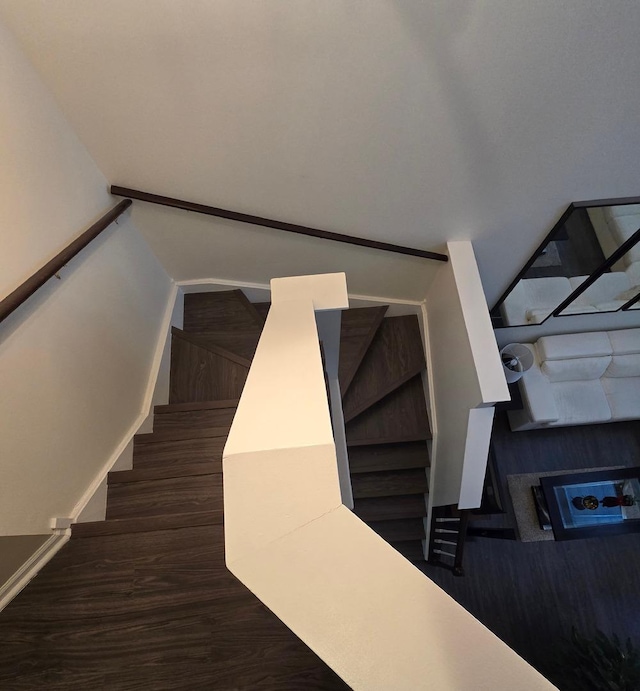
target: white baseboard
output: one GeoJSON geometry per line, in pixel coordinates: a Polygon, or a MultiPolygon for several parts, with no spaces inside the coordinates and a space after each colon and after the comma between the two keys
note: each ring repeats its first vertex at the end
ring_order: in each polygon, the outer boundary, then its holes
{"type": "MultiPolygon", "coordinates": [[[[82,513],[96,494],[103,490],[108,474],[127,450],[134,436],[151,412],[155,388],[167,339],[170,335],[172,318],[176,301],[179,294],[179,286],[174,283],[167,302],[155,348],[144,398],[140,413],[120,441],[114,451],[96,475],[69,515],[62,518],[53,517],[51,521],[52,526],[78,522],[82,513]]],[[[51,536],[14,574],[4,585],[0,586],[0,611],[26,586],[70,538],[71,530],[55,530],[51,536]]]]}
{"type": "Polygon", "coordinates": [[[7,580],[4,584],[0,585],[0,612],[15,598],[66,543],[69,539],[71,533],[69,529],[55,531],[37,551],[7,580]]]}
{"type": "Polygon", "coordinates": [[[71,515],[73,522],[77,521],[80,515],[95,494],[106,480],[108,474],[126,450],[131,441],[151,412],[155,387],[159,372],[166,341],[170,334],[172,317],[176,300],[179,292],[179,286],[174,282],[167,302],[156,344],[145,395],[140,413],[122,438],[114,451],[104,464],[73,509],[71,515]]]}

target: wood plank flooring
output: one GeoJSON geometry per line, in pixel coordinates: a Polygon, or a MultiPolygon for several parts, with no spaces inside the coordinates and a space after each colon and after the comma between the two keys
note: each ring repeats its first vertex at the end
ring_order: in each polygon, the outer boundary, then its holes
{"type": "Polygon", "coordinates": [[[222,526],[205,526],[72,541],[0,616],[0,688],[15,691],[23,689],[205,689],[292,689],[347,689],[345,684],[227,571],[224,562],[222,526]]]}
{"type": "MultiPolygon", "coordinates": [[[[584,635],[592,635],[596,629],[630,638],[640,647],[640,533],[613,537],[559,542],[524,543],[506,540],[479,538],[467,541],[465,552],[465,577],[457,578],[447,571],[426,565],[419,567],[498,636],[543,673],[563,637],[568,636],[574,624],[584,635]]],[[[499,476],[508,506],[510,501],[506,487],[506,475],[513,474],[620,465],[640,465],[640,421],[512,433],[509,429],[505,413],[496,416],[493,437],[499,476]]]]}

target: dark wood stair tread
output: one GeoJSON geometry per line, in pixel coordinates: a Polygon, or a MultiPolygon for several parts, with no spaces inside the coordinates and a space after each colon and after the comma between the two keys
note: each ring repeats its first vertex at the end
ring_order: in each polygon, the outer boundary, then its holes
{"type": "Polygon", "coordinates": [[[367,410],[345,425],[348,446],[394,443],[425,440],[431,439],[421,375],[417,375],[367,410]]]}
{"type": "Polygon", "coordinates": [[[341,392],[344,397],[380,325],[389,306],[381,306],[344,310],[341,316],[341,328],[339,362],[339,380],[341,392]]]}
{"type": "Polygon", "coordinates": [[[227,331],[222,330],[212,331],[203,331],[192,335],[197,337],[192,342],[199,343],[204,347],[216,351],[217,347],[222,349],[228,353],[232,353],[241,358],[245,364],[250,363],[253,358],[262,330],[258,327],[253,327],[248,329],[227,331]]]}
{"type": "Polygon", "coordinates": [[[205,410],[227,408],[237,408],[240,399],[230,399],[228,400],[204,401],[174,404],[158,405],[154,407],[154,414],[159,415],[168,413],[188,411],[205,410]]]}
{"type": "Polygon", "coordinates": [[[354,513],[363,520],[367,522],[372,521],[413,518],[420,518],[426,516],[426,504],[424,494],[413,494],[412,495],[385,497],[362,498],[354,501],[354,513]]]}
{"type": "Polygon", "coordinates": [[[349,467],[351,474],[376,471],[427,467],[429,463],[428,451],[426,442],[419,442],[373,445],[354,446],[349,451],[349,467]]]}
{"type": "Polygon", "coordinates": [[[206,511],[138,518],[115,519],[109,520],[73,524],[72,529],[72,538],[79,538],[130,533],[149,532],[207,525],[218,525],[223,523],[223,510],[219,509],[206,511]]]}
{"type": "Polygon", "coordinates": [[[269,302],[260,302],[256,303],[253,303],[253,306],[263,319],[264,321],[267,318],[271,303],[269,302]]]}
{"type": "Polygon", "coordinates": [[[239,363],[183,338],[174,336],[171,345],[170,392],[169,404],[188,403],[204,401],[236,399],[240,397],[249,370],[248,365],[239,363]]]}
{"type": "Polygon", "coordinates": [[[199,430],[211,428],[220,428],[224,427],[229,428],[232,422],[236,412],[236,408],[230,408],[211,408],[199,410],[192,410],[169,412],[158,415],[154,417],[154,433],[161,432],[167,430],[199,430]]]}
{"type": "Polygon", "coordinates": [[[343,399],[344,420],[348,422],[416,375],[426,367],[418,320],[414,314],[383,319],[343,399]]]}
{"type": "Polygon", "coordinates": [[[172,337],[181,339],[213,354],[242,366],[248,369],[251,364],[251,359],[242,356],[214,342],[212,338],[206,334],[187,332],[174,327],[172,329],[172,337]]]}
{"type": "Polygon", "coordinates": [[[423,540],[426,536],[423,518],[409,518],[407,519],[401,519],[377,521],[370,521],[366,524],[373,530],[384,539],[388,541],[423,540]]]}
{"type": "Polygon", "coordinates": [[[179,466],[167,464],[159,467],[131,469],[131,470],[116,471],[108,473],[108,485],[110,486],[118,484],[139,482],[195,476],[208,475],[222,472],[222,464],[221,460],[217,461],[213,461],[192,463],[179,466]]]}
{"type": "Polygon", "coordinates": [[[221,465],[222,453],[228,436],[208,437],[183,440],[161,441],[154,443],[150,443],[134,445],[133,462],[134,469],[153,468],[163,468],[168,466],[179,467],[200,462],[215,462],[221,465]]]}
{"type": "Polygon", "coordinates": [[[232,290],[202,293],[187,293],[184,297],[184,320],[183,327],[185,331],[198,332],[225,329],[225,330],[244,329],[263,325],[262,318],[254,306],[249,301],[241,290],[232,290]]]}
{"type": "Polygon", "coordinates": [[[134,440],[134,447],[149,444],[155,444],[160,442],[177,441],[196,439],[222,437],[227,437],[230,429],[230,425],[216,427],[209,427],[201,429],[166,429],[155,432],[135,435],[134,440]]]}
{"type": "Polygon", "coordinates": [[[206,475],[168,478],[112,485],[108,487],[107,519],[134,518],[215,510],[222,511],[223,501],[222,475],[218,472],[206,475]]]}
{"type": "Polygon", "coordinates": [[[369,497],[379,497],[414,494],[425,494],[428,489],[425,471],[421,468],[376,472],[354,475],[351,480],[354,499],[369,497]]]}
{"type": "Polygon", "coordinates": [[[405,540],[403,541],[390,541],[389,544],[407,559],[412,562],[420,562],[425,561],[423,546],[421,540],[405,540]]]}

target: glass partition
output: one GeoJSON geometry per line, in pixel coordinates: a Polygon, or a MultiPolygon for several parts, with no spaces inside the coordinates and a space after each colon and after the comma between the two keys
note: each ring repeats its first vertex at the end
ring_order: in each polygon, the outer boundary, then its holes
{"type": "Polygon", "coordinates": [[[622,309],[639,309],[640,305],[628,303],[640,292],[640,219],[640,198],[572,203],[491,312],[494,327],[540,324],[553,314],[559,316],[615,311],[622,309]]]}

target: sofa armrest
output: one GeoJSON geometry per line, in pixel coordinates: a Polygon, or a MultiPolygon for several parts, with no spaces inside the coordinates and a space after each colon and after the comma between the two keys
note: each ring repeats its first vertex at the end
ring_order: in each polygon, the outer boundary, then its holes
{"type": "Polygon", "coordinates": [[[521,392],[532,422],[539,424],[554,422],[560,417],[549,381],[541,369],[539,360],[534,348],[528,343],[529,348],[534,352],[535,361],[530,370],[526,372],[519,382],[521,392]]]}

